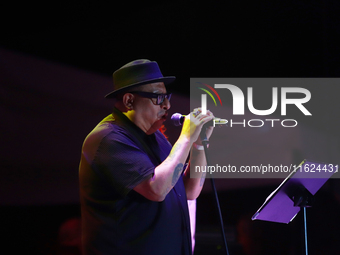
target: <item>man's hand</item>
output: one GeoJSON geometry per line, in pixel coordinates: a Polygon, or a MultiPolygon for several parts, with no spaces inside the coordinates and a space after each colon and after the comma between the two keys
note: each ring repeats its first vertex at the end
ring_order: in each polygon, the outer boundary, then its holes
{"type": "MultiPolygon", "coordinates": [[[[213,114],[209,111],[204,116],[201,112],[201,108],[197,108],[188,115],[187,115],[183,124],[181,135],[174,145],[168,157],[159,165],[155,168],[153,176],[137,185],[134,190],[150,200],[155,201],[163,201],[166,196],[175,185],[182,174],[183,167],[194,142],[200,143],[200,133],[204,124],[210,121],[214,118],[213,114]]],[[[204,177],[198,179],[190,178],[189,174],[184,178],[186,193],[188,199],[195,199],[201,191],[203,183],[204,177]]],[[[196,153],[192,153],[191,158],[193,157],[194,164],[201,165],[206,164],[205,157],[200,156],[196,156],[197,152],[196,153]]],[[[207,137],[210,137],[213,127],[209,127],[207,130],[207,137]]],[[[188,168],[185,170],[188,174],[188,168]]]]}
{"type": "MultiPolygon", "coordinates": [[[[191,113],[187,115],[183,124],[182,133],[180,134],[185,135],[189,138],[192,143],[194,142],[199,145],[201,145],[200,133],[204,124],[214,119],[214,115],[208,109],[207,114],[202,114],[202,112],[200,108],[196,108],[191,113]]],[[[213,126],[209,126],[206,130],[206,135],[207,139],[209,139],[212,133],[214,128],[213,126]]]]}

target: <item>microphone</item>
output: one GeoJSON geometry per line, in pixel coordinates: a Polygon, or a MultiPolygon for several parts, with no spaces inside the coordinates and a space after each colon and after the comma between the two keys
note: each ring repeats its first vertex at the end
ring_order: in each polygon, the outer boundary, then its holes
{"type": "MultiPolygon", "coordinates": [[[[171,119],[174,125],[177,126],[178,126],[182,125],[186,116],[179,113],[174,113],[171,117],[171,119]]],[[[215,124],[227,124],[229,120],[218,118],[215,117],[214,119],[206,123],[205,125],[210,126],[215,126],[215,124]]]]}

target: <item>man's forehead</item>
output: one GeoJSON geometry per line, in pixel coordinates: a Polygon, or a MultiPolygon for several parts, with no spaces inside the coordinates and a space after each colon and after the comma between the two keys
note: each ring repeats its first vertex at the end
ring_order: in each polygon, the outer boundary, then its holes
{"type": "Polygon", "coordinates": [[[154,92],[152,93],[159,92],[166,92],[166,88],[163,82],[156,82],[158,83],[153,83],[144,85],[141,87],[145,87],[142,89],[145,91],[154,92]]]}

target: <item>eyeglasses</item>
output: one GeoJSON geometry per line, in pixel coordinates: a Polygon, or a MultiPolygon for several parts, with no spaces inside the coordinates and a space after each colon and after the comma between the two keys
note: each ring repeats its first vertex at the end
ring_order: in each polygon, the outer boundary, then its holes
{"type": "Polygon", "coordinates": [[[155,99],[157,101],[151,100],[155,105],[160,105],[164,102],[165,98],[167,98],[169,102],[170,101],[172,93],[162,94],[153,93],[149,92],[134,91],[129,93],[134,93],[146,98],[155,99]]]}

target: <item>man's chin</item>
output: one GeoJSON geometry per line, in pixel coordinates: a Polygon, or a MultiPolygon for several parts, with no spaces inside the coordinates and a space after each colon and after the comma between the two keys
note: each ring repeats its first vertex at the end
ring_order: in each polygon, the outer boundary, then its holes
{"type": "Polygon", "coordinates": [[[150,134],[155,132],[160,129],[163,125],[163,124],[166,119],[162,118],[160,119],[155,121],[153,125],[151,127],[148,133],[150,133],[150,134]]]}
{"type": "Polygon", "coordinates": [[[161,118],[154,123],[154,125],[161,127],[166,120],[166,118],[162,118],[164,117],[161,118]]]}

